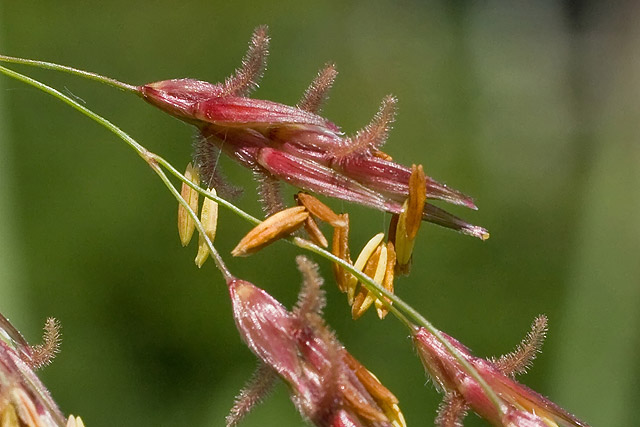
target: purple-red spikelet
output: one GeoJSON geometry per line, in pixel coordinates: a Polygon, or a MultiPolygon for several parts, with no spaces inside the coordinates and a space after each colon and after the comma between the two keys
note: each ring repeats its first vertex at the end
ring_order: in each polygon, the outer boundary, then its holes
{"type": "MultiPolygon", "coordinates": [[[[231,279],[228,283],[236,325],[243,340],[261,362],[262,366],[259,370],[263,376],[275,372],[289,387],[292,400],[303,417],[318,426],[403,426],[404,421],[397,405],[397,400],[377,379],[346,351],[322,320],[321,311],[325,303],[315,265],[303,257],[298,257],[298,264],[305,277],[300,299],[293,311],[288,311],[285,307],[263,290],[244,280],[231,279]]],[[[265,394],[265,381],[256,381],[255,377],[240,395],[227,421],[228,425],[235,425],[261,397],[255,391],[255,386],[260,387],[260,393],[265,394]]]]}
{"type": "MultiPolygon", "coordinates": [[[[371,123],[353,136],[345,136],[339,127],[318,114],[337,73],[332,63],[326,66],[312,83],[297,106],[289,106],[275,102],[250,98],[248,94],[256,87],[265,67],[269,40],[264,26],[255,31],[241,67],[223,83],[214,84],[192,79],[178,79],[155,82],[138,87],[139,94],[151,104],[180,119],[197,126],[200,135],[195,148],[195,163],[201,170],[201,178],[207,187],[226,188],[219,173],[216,162],[220,150],[243,165],[268,178],[269,186],[277,179],[305,190],[398,214],[408,194],[410,169],[394,162],[380,149],[386,140],[394,118],[396,99],[390,96],[386,97],[371,123]]],[[[426,204],[423,214],[425,220],[484,239],[489,236],[484,228],[472,225],[430,204],[426,204]]],[[[426,176],[426,197],[477,209],[471,198],[426,176]]],[[[267,211],[273,213],[276,209],[268,207],[267,211]]]]}
{"type": "Polygon", "coordinates": [[[3,426],[21,426],[58,427],[66,425],[66,420],[51,397],[48,391],[35,374],[34,370],[50,362],[57,351],[59,336],[59,327],[55,319],[48,319],[45,325],[45,333],[43,344],[38,346],[29,346],[22,336],[5,317],[0,314],[0,420],[3,426]]]}
{"type": "MultiPolygon", "coordinates": [[[[414,331],[413,338],[418,354],[436,386],[446,394],[445,402],[441,407],[437,422],[442,426],[459,426],[467,409],[471,409],[483,418],[497,426],[543,427],[577,427],[587,427],[587,424],[578,419],[545,397],[516,381],[510,376],[511,372],[503,372],[494,362],[473,356],[468,348],[450,336],[443,334],[445,338],[479,374],[500,399],[501,411],[492,402],[478,382],[463,369],[460,364],[437,338],[423,327],[414,331]]],[[[520,370],[521,366],[513,366],[513,372],[520,370]]],[[[523,361],[524,365],[530,361],[523,361]]]]}

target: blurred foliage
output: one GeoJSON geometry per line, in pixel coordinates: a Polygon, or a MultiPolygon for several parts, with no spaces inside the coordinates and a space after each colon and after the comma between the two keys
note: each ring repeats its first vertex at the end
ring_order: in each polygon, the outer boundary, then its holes
{"type": "MultiPolygon", "coordinates": [[[[393,92],[400,100],[399,116],[385,150],[403,163],[422,162],[427,173],[476,197],[480,211],[453,211],[491,230],[492,238],[485,243],[428,225],[419,236],[412,275],[397,282],[397,292],[433,322],[483,356],[501,354],[515,346],[537,313],[549,315],[550,333],[542,355],[523,381],[594,425],[624,426],[639,418],[640,235],[639,58],[638,6],[633,2],[560,2],[454,1],[207,1],[101,2],[0,0],[0,52],[62,63],[138,84],[167,78],[192,77],[218,82],[238,65],[253,27],[268,23],[273,42],[269,68],[255,96],[293,105],[323,62],[336,61],[340,74],[324,114],[351,133],[369,121],[383,95],[393,92]]],[[[145,164],[112,135],[52,98],[3,77],[0,85],[0,309],[34,342],[46,316],[55,316],[63,323],[63,353],[41,375],[65,413],[81,414],[88,426],[181,425],[219,425],[256,362],[235,331],[224,284],[210,262],[200,271],[194,267],[195,245],[182,249],[175,230],[176,203],[145,164]]],[[[372,313],[355,323],[330,278],[330,267],[321,261],[328,288],[328,320],[347,347],[397,395],[410,425],[431,425],[440,398],[425,377],[404,330],[393,318],[380,323],[372,313]]],[[[40,70],[20,69],[73,95],[181,168],[189,161],[192,129],[124,93],[73,77],[40,70]]],[[[290,306],[300,283],[294,262],[295,248],[279,243],[250,258],[236,260],[227,255],[249,225],[222,210],[217,243],[235,274],[259,285],[290,306]]],[[[246,419],[246,426],[301,425],[301,421],[281,386],[272,398],[246,419]]],[[[336,202],[334,208],[351,212],[354,250],[386,226],[388,215],[336,202]]],[[[231,181],[246,188],[240,207],[259,215],[251,174],[228,161],[223,165],[231,181]]],[[[473,415],[467,425],[484,425],[473,415]]]]}

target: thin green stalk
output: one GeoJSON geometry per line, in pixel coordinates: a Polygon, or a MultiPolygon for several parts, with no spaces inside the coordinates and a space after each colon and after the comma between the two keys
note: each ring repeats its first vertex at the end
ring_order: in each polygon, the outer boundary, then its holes
{"type": "MultiPolygon", "coordinates": [[[[114,124],[58,91],[38,81],[1,66],[0,72],[39,89],[59,99],[100,124],[120,137],[144,159],[160,177],[163,182],[178,201],[195,221],[198,231],[203,235],[216,264],[226,280],[233,277],[226,267],[221,257],[206,234],[202,225],[195,213],[172,184],[160,166],[167,168],[172,174],[198,192],[230,209],[235,213],[256,225],[260,221],[222,198],[215,196],[188,180],[168,162],[161,157],[149,151],[114,124]]],[[[419,325],[425,328],[435,336],[458,362],[478,383],[498,410],[500,414],[504,415],[503,405],[501,400],[479,374],[449,342],[440,331],[436,328],[417,311],[397,296],[384,289],[371,278],[356,269],[348,263],[322,248],[304,239],[296,237],[288,240],[297,246],[306,249],[319,255],[332,262],[337,263],[359,279],[369,291],[374,293],[378,297],[385,297],[392,301],[393,305],[383,298],[379,298],[400,321],[406,325],[414,333],[417,327],[406,318],[398,309],[399,308],[419,325]]],[[[62,70],[85,76],[81,71],[67,67],[57,66],[62,70]]],[[[94,76],[93,80],[98,80],[108,83],[102,77],[88,73],[86,74],[94,76]]],[[[48,64],[37,61],[31,61],[39,65],[48,64]]],[[[0,61],[8,58],[0,56],[0,61]]]]}
{"type": "MultiPolygon", "coordinates": [[[[71,98],[51,87],[31,78],[4,67],[0,66],[0,72],[34,87],[53,96],[77,110],[114,133],[123,140],[141,156],[160,177],[163,182],[178,201],[182,205],[184,206],[189,214],[195,221],[197,229],[204,238],[218,268],[226,280],[232,278],[232,276],[205,231],[201,223],[194,212],[173,186],[164,172],[158,165],[166,166],[168,162],[159,156],[149,151],[118,127],[106,119],[80,104],[71,98]]],[[[196,189],[206,196],[217,201],[222,199],[213,196],[205,190],[198,187],[196,189]]],[[[171,166],[169,170],[178,175],[183,182],[191,183],[171,166]]],[[[245,213],[245,215],[256,221],[258,220],[245,213]]],[[[224,201],[227,205],[230,203],[224,201]]]]}
{"type": "Polygon", "coordinates": [[[232,203],[216,195],[213,195],[203,188],[189,180],[171,164],[164,159],[154,154],[154,159],[176,177],[183,182],[202,195],[213,200],[227,208],[237,215],[250,222],[257,225],[262,221],[239,208],[232,203]]]}
{"type": "Polygon", "coordinates": [[[90,80],[97,81],[122,90],[135,93],[139,93],[138,87],[95,73],[90,72],[63,65],[42,61],[26,59],[2,55],[0,55],[0,62],[4,62],[27,65],[36,67],[64,72],[82,77],[90,80]]]}
{"type": "Polygon", "coordinates": [[[227,282],[234,278],[226,266],[222,258],[205,231],[203,226],[196,214],[173,185],[159,165],[154,162],[150,162],[149,164],[156,173],[158,174],[165,185],[176,199],[186,210],[195,223],[196,228],[205,241],[217,267],[227,282]]]}

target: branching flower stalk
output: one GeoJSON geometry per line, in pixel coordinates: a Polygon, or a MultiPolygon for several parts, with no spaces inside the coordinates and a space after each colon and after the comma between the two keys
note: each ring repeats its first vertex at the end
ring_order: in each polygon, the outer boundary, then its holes
{"type": "MultiPolygon", "coordinates": [[[[0,66],[0,72],[17,80],[21,81],[55,97],[103,126],[127,143],[157,174],[174,197],[187,211],[196,224],[196,229],[204,236],[208,247],[216,263],[218,269],[226,280],[232,276],[212,242],[207,236],[197,215],[176,189],[160,166],[164,167],[182,182],[188,185],[203,196],[216,201],[247,221],[258,225],[261,221],[221,197],[213,195],[208,191],[189,180],[166,160],[148,150],[116,125],[59,91],[43,83],[2,66],[0,66]]],[[[396,295],[389,292],[383,288],[371,278],[336,256],[307,240],[297,237],[292,237],[285,240],[299,247],[315,253],[334,263],[339,264],[364,283],[368,290],[372,292],[384,302],[389,310],[404,324],[411,330],[417,328],[400,311],[386,301],[382,296],[386,297],[403,310],[417,324],[428,329],[432,333],[446,346],[451,353],[485,389],[486,393],[491,396],[497,408],[501,407],[499,399],[491,389],[475,370],[441,334],[439,330],[428,321],[416,310],[396,295]]],[[[55,68],[55,64],[45,63],[47,68],[62,71],[69,71],[69,67],[59,66],[55,68]]],[[[40,65],[40,61],[23,61],[29,65],[40,65]]],[[[102,82],[109,84],[113,80],[109,79],[102,82]]],[[[1,55],[0,60],[6,60],[1,55]]],[[[125,88],[117,85],[112,84],[117,87],[125,88]]],[[[83,75],[79,72],[74,74],[83,75]]]]}
{"type": "MultiPolygon", "coordinates": [[[[177,201],[184,207],[195,222],[197,230],[204,236],[208,247],[220,272],[226,280],[232,276],[212,242],[207,236],[197,215],[176,189],[160,166],[164,167],[182,182],[188,185],[203,196],[211,199],[224,206],[247,221],[257,224],[262,222],[221,197],[213,195],[203,188],[195,184],[189,180],[166,160],[156,154],[152,153],[113,123],[57,90],[43,83],[2,66],[0,66],[0,71],[6,75],[30,85],[51,95],[87,116],[113,133],[128,144],[156,173],[177,201]]],[[[368,290],[380,297],[386,297],[408,314],[416,324],[426,328],[437,337],[448,349],[451,353],[485,389],[498,409],[501,410],[500,400],[473,367],[469,365],[453,346],[441,335],[439,331],[416,310],[396,295],[388,292],[372,279],[349,264],[320,247],[302,238],[294,237],[286,240],[301,248],[306,249],[319,255],[332,262],[339,264],[364,283],[368,290]]],[[[12,62],[38,66],[45,64],[44,68],[54,69],[68,72],[74,69],[49,63],[41,63],[37,61],[19,61],[12,58],[12,62]]],[[[382,298],[389,310],[410,329],[416,328],[402,313],[382,298]]],[[[93,79],[122,89],[126,89],[127,84],[118,85],[111,79],[100,80],[98,75],[91,73],[93,79]]],[[[73,74],[84,76],[80,71],[73,74]]],[[[0,56],[0,60],[4,61],[6,57],[0,56]]]]}
{"type": "MultiPolygon", "coordinates": [[[[530,406],[524,406],[524,412],[505,403],[503,390],[500,398],[493,387],[506,384],[500,379],[501,371],[489,375],[486,366],[470,355],[459,343],[437,329],[410,305],[351,264],[308,240],[298,237],[286,237],[288,242],[319,255],[343,268],[351,274],[411,331],[423,361],[433,356],[436,347],[441,347],[445,353],[444,359],[450,358],[453,371],[459,370],[471,380],[471,385],[481,391],[479,395],[467,395],[464,386],[441,383],[452,407],[456,407],[459,413],[452,412],[452,422],[457,423],[468,406],[498,425],[581,425],[585,425],[542,397],[516,388],[513,402],[534,401],[530,406]],[[536,409],[549,411],[549,417],[543,420],[534,414],[536,409]],[[437,344],[432,349],[431,339],[437,344]],[[534,415],[526,411],[532,409],[534,415]]],[[[254,78],[261,73],[262,56],[266,56],[266,36],[258,28],[242,68],[221,87],[186,79],[161,82],[143,86],[134,86],[93,73],[52,63],[0,56],[0,61],[33,66],[65,72],[100,82],[125,91],[149,97],[152,104],[164,106],[165,96],[172,102],[185,94],[184,87],[194,91],[190,96],[201,97],[218,90],[245,93],[256,85],[254,78]]],[[[237,283],[237,279],[230,273],[196,213],[173,185],[165,170],[195,191],[225,207],[249,222],[256,224],[262,222],[226,200],[210,192],[188,179],[166,160],[148,150],[111,122],[53,88],[0,65],[0,72],[50,94],[105,127],[123,140],[145,160],[192,219],[227,284],[237,283]]],[[[353,138],[379,138],[371,144],[375,155],[388,162],[389,156],[376,149],[386,137],[387,127],[392,117],[392,100],[387,100],[373,123],[353,138]]],[[[435,207],[427,205],[422,218],[485,239],[489,234],[480,227],[472,226],[435,207]]],[[[331,66],[324,69],[306,93],[301,105],[313,112],[317,110],[335,76],[335,71],[331,66]]],[[[291,158],[266,150],[257,154],[257,162],[277,176],[284,171],[283,167],[291,158]],[[276,156],[275,164],[266,159],[266,155],[276,156]]],[[[466,196],[444,187],[427,177],[427,185],[431,185],[443,200],[475,208],[473,202],[466,196]]],[[[363,190],[347,178],[344,184],[355,198],[350,200],[377,207],[378,202],[368,197],[378,197],[363,190]]],[[[383,209],[397,213],[406,211],[393,199],[383,205],[383,209]]],[[[322,192],[303,178],[299,185],[303,188],[322,192]]],[[[179,101],[173,114],[184,119],[184,112],[179,101]]],[[[325,132],[324,128],[309,124],[311,132],[325,132]]],[[[443,412],[438,416],[443,425],[450,425],[442,421],[443,412]]],[[[331,425],[341,425],[337,417],[331,425]]],[[[325,135],[333,139],[332,129],[325,135]]],[[[488,361],[489,367],[494,370],[494,362],[488,361]]],[[[356,169],[363,165],[352,163],[356,169]]],[[[279,109],[272,102],[269,107],[279,109]]],[[[322,173],[327,173],[323,168],[317,168],[322,173]]],[[[244,158],[250,163],[255,160],[244,158]]],[[[316,120],[310,116],[306,120],[316,120]]],[[[336,125],[328,124],[328,129],[336,125]]],[[[334,195],[331,191],[327,195],[334,195]]]]}
{"type": "MultiPolygon", "coordinates": [[[[59,91],[36,80],[4,67],[0,65],[0,71],[8,76],[37,88],[57,98],[106,128],[128,144],[157,174],[176,200],[184,207],[195,222],[196,228],[202,235],[206,235],[198,216],[183,198],[164,172],[159,166],[167,168],[173,175],[203,196],[211,199],[224,206],[242,218],[257,225],[261,221],[221,197],[213,195],[203,188],[189,180],[165,159],[151,152],[113,123],[59,91]]],[[[469,370],[469,374],[473,376],[482,384],[484,381],[464,359],[448,341],[443,338],[439,331],[416,310],[397,296],[383,288],[371,278],[328,251],[305,239],[297,237],[291,237],[286,240],[301,248],[306,249],[317,254],[334,263],[339,264],[364,283],[368,290],[378,297],[386,297],[408,314],[417,324],[428,329],[432,333],[441,340],[442,344],[448,347],[454,357],[469,370]]],[[[224,263],[222,258],[209,238],[205,237],[209,249],[213,255],[216,265],[226,280],[232,275],[224,263]]],[[[381,298],[386,304],[388,309],[393,313],[410,329],[415,329],[414,325],[398,310],[381,298]]],[[[489,396],[493,395],[495,404],[499,407],[499,399],[486,383],[486,391],[489,396]]],[[[54,68],[55,64],[44,63],[48,66],[43,68],[57,69],[61,71],[70,71],[67,67],[54,68]]],[[[39,65],[39,61],[24,62],[30,65],[39,65]]],[[[98,75],[92,73],[96,81],[98,75]]],[[[113,80],[103,81],[108,84],[113,80]]],[[[0,56],[1,61],[6,57],[0,56]]]]}

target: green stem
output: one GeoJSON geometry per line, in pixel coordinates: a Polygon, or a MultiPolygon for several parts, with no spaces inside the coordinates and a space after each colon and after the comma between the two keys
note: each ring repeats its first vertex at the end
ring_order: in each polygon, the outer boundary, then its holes
{"type": "MultiPolygon", "coordinates": [[[[196,227],[205,240],[215,262],[226,281],[233,277],[227,268],[222,259],[210,240],[196,214],[173,186],[164,172],[158,165],[166,166],[168,162],[159,156],[149,151],[118,127],[106,119],[80,104],[71,98],[63,94],[57,90],[29,77],[23,75],[7,68],[0,66],[0,72],[11,77],[23,82],[51,95],[72,107],[114,133],[139,154],[160,177],[163,182],[181,205],[185,207],[190,216],[195,220],[196,227]]],[[[177,174],[183,182],[193,184],[171,166],[169,169],[172,173],[177,174]]],[[[197,186],[197,190],[206,196],[216,200],[223,200],[214,196],[197,186]]],[[[254,217],[253,221],[258,221],[254,217]]]]}
{"type": "Polygon", "coordinates": [[[250,222],[257,225],[262,222],[260,219],[254,217],[236,206],[232,203],[216,195],[213,195],[208,191],[189,180],[172,165],[168,161],[158,156],[154,156],[155,160],[169,171],[173,175],[199,193],[205,197],[213,200],[227,208],[237,215],[250,222]]]}
{"type": "MultiPolygon", "coordinates": [[[[218,268],[226,280],[233,278],[222,259],[205,232],[203,227],[196,214],[172,184],[160,166],[165,167],[171,173],[196,191],[228,208],[248,221],[257,224],[259,220],[219,197],[211,194],[187,179],[168,162],[158,155],[152,153],[111,122],[58,91],[38,81],[1,66],[0,71],[6,75],[32,86],[59,99],[106,128],[122,139],[142,157],[160,177],[163,182],[178,201],[195,221],[197,229],[205,239],[218,268]]],[[[302,238],[297,237],[287,239],[297,246],[315,253],[330,261],[340,265],[360,280],[368,290],[378,297],[389,309],[393,314],[415,334],[416,327],[398,308],[416,323],[433,334],[436,338],[458,362],[468,374],[475,379],[501,414],[504,415],[503,403],[500,399],[475,369],[451,343],[443,336],[441,332],[427,320],[416,310],[396,295],[389,292],[365,274],[357,270],[350,264],[322,248],[302,238]],[[382,296],[388,298],[393,304],[388,303],[382,296]]],[[[53,66],[44,68],[60,69],[110,84],[104,77],[62,66],[35,61],[21,60],[25,63],[41,66],[45,64],[53,66]]],[[[131,90],[120,86],[120,81],[112,85],[127,90],[131,90]]],[[[0,56],[0,60],[5,60],[14,58],[0,56]]]]}
{"type": "MultiPolygon", "coordinates": [[[[186,210],[195,223],[196,228],[205,241],[217,267],[227,282],[234,278],[226,266],[222,258],[205,231],[203,226],[197,215],[173,185],[165,173],[156,162],[152,160],[148,163],[157,174],[158,174],[165,185],[176,199],[186,210]]],[[[211,198],[212,198],[210,194],[206,194],[211,198]]],[[[158,157],[156,156],[151,158],[154,159],[158,157]]]]}
{"type": "Polygon", "coordinates": [[[127,84],[119,81],[99,74],[86,71],[63,65],[42,61],[26,59],[2,55],[0,55],[0,62],[4,62],[27,65],[45,69],[60,71],[79,76],[91,80],[97,81],[122,90],[135,93],[139,93],[139,90],[137,86],[127,84]]]}

